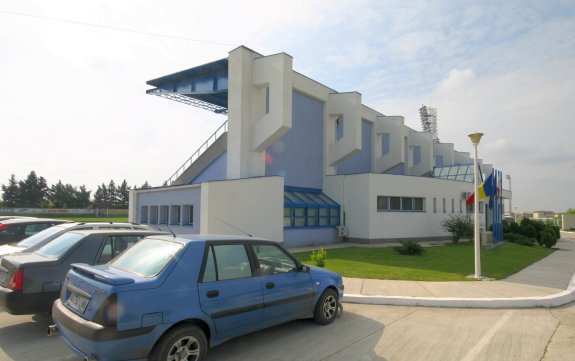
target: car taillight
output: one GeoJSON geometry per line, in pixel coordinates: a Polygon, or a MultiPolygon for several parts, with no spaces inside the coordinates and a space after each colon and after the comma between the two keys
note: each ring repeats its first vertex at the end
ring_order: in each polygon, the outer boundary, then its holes
{"type": "Polygon", "coordinates": [[[118,307],[117,294],[112,294],[105,299],[99,309],[95,316],[93,321],[101,325],[106,326],[113,326],[117,324],[118,307]]]}
{"type": "Polygon", "coordinates": [[[12,277],[12,279],[8,287],[10,289],[15,291],[19,291],[23,289],[24,270],[23,268],[19,268],[14,273],[12,277]]]}
{"type": "Polygon", "coordinates": [[[8,230],[6,229],[8,228],[7,225],[3,224],[0,224],[0,231],[8,230]]]}

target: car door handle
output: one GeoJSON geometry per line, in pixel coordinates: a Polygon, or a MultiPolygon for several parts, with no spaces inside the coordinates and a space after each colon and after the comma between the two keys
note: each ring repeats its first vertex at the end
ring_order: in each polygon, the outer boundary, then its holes
{"type": "Polygon", "coordinates": [[[266,283],[266,287],[267,289],[271,289],[275,287],[275,283],[271,282],[267,282],[269,283],[266,283]]]}
{"type": "Polygon", "coordinates": [[[208,291],[206,295],[209,298],[214,298],[218,296],[219,296],[219,291],[217,290],[210,290],[212,291],[208,291]]]}

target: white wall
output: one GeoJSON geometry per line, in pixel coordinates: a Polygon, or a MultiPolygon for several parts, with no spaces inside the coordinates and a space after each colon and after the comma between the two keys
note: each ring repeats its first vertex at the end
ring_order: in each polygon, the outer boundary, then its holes
{"type": "Polygon", "coordinates": [[[283,213],[284,177],[259,177],[257,178],[210,182],[202,183],[201,188],[201,233],[218,234],[228,234],[245,235],[244,231],[256,237],[266,238],[274,241],[283,242],[283,213]]]}
{"type": "MultiPolygon", "coordinates": [[[[471,192],[473,187],[471,183],[424,177],[404,176],[371,173],[342,176],[327,176],[325,182],[324,192],[338,202],[346,212],[346,223],[349,233],[349,238],[360,241],[373,241],[446,237],[450,236],[441,227],[440,222],[450,215],[466,214],[464,200],[462,209],[463,213],[459,213],[459,207],[463,192],[471,192]],[[384,196],[396,196],[419,197],[425,198],[425,212],[377,212],[377,195],[384,196]],[[437,204],[437,213],[433,209],[433,201],[435,197],[437,204]],[[452,198],[455,204],[455,213],[451,212],[452,198]],[[443,199],[446,200],[446,209],[443,213],[443,199]]],[[[485,215],[480,213],[480,227],[485,227],[485,215]]]]}
{"type": "Polygon", "coordinates": [[[431,132],[423,132],[411,131],[408,137],[410,157],[412,165],[409,170],[409,175],[421,176],[432,171],[434,166],[433,143],[433,137],[431,132]],[[418,164],[414,164],[413,160],[414,154],[413,147],[417,146],[420,146],[420,161],[418,164]]]}
{"type": "Polygon", "coordinates": [[[562,217],[562,230],[567,231],[574,229],[575,229],[575,215],[573,214],[563,214],[562,217]]]}

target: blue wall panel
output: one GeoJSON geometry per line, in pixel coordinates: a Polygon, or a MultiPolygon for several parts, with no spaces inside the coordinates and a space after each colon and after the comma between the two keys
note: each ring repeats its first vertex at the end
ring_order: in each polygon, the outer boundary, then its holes
{"type": "Polygon", "coordinates": [[[372,171],[372,130],[373,124],[364,120],[362,122],[362,150],[340,163],[337,168],[337,174],[347,174],[368,173],[372,171]]]}
{"type": "Polygon", "coordinates": [[[338,240],[335,236],[335,228],[310,229],[284,229],[284,246],[287,248],[303,247],[313,245],[319,245],[333,243],[337,242],[338,240]]]}
{"type": "Polygon", "coordinates": [[[324,136],[324,104],[318,101],[297,92],[293,92],[292,101],[292,128],[281,138],[272,144],[266,151],[266,176],[281,176],[285,178],[285,185],[301,187],[321,189],[323,184],[324,150],[323,146],[324,136]]]}
{"type": "Polygon", "coordinates": [[[197,184],[208,181],[221,180],[227,180],[227,152],[224,152],[219,156],[198,175],[190,184],[197,184]]]}

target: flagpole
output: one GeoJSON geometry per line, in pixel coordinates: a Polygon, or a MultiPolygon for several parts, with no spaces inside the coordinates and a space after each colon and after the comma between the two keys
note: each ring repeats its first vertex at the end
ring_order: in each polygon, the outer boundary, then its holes
{"type": "Polygon", "coordinates": [[[484,133],[475,133],[468,135],[474,147],[474,214],[474,249],[475,271],[474,278],[481,278],[480,246],[479,229],[479,211],[478,207],[479,203],[478,180],[478,145],[484,133]]]}

